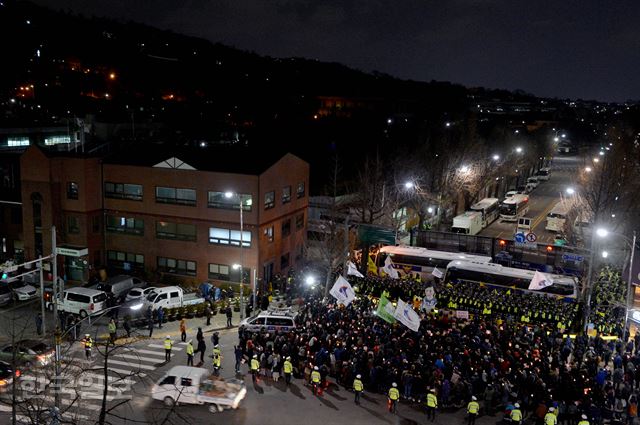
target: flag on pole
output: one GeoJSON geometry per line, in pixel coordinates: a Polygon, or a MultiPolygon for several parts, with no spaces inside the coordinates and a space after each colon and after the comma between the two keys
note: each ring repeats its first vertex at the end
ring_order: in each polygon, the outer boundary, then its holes
{"type": "Polygon", "coordinates": [[[356,276],[362,278],[364,277],[358,270],[354,263],[350,261],[347,261],[347,275],[351,275],[356,276]]]}
{"type": "Polygon", "coordinates": [[[398,299],[397,306],[394,313],[394,317],[403,324],[414,331],[418,331],[420,324],[420,319],[419,315],[415,312],[411,306],[400,299],[398,299]]]}
{"type": "Polygon", "coordinates": [[[391,324],[396,322],[394,315],[395,309],[393,305],[387,298],[384,293],[383,293],[379,301],[378,307],[376,311],[376,315],[387,322],[391,324]]]}
{"type": "Polygon", "coordinates": [[[390,256],[387,256],[385,260],[385,266],[381,268],[383,272],[393,279],[398,279],[399,277],[397,270],[395,269],[391,260],[390,256]]]}
{"type": "Polygon", "coordinates": [[[442,279],[444,275],[442,271],[441,271],[436,267],[435,266],[433,270],[431,273],[433,276],[439,279],[442,279]]]}
{"type": "Polygon", "coordinates": [[[538,271],[535,271],[534,275],[528,287],[529,290],[540,290],[552,285],[553,285],[553,279],[549,276],[545,274],[538,271]]]}
{"type": "Polygon", "coordinates": [[[339,276],[330,291],[330,294],[335,297],[338,303],[347,306],[355,299],[355,293],[348,281],[341,276],[339,276]]]}
{"type": "Polygon", "coordinates": [[[378,271],[376,266],[372,259],[371,258],[369,254],[368,256],[367,265],[367,269],[368,273],[371,273],[375,275],[378,275],[378,271]]]}

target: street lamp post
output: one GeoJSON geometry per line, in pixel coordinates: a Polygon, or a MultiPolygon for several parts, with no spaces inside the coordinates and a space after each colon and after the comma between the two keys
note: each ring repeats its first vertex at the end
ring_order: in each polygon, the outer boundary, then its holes
{"type": "Polygon", "coordinates": [[[238,201],[240,212],[240,254],[240,261],[239,265],[240,273],[240,320],[244,319],[244,281],[243,258],[243,209],[242,196],[238,193],[229,192],[225,192],[225,197],[229,199],[236,196],[238,201]]]}

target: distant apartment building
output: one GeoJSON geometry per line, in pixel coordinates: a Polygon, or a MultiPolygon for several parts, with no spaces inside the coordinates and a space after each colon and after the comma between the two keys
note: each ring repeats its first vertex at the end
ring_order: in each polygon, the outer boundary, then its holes
{"type": "Polygon", "coordinates": [[[58,231],[58,244],[74,249],[88,249],[87,257],[64,257],[62,269],[68,280],[85,280],[91,266],[106,265],[111,271],[139,274],[173,275],[184,279],[238,282],[240,278],[239,264],[243,265],[246,283],[255,273],[268,281],[275,273],[284,272],[301,260],[305,241],[308,204],[309,164],[291,154],[251,154],[240,149],[208,150],[170,150],[157,146],[101,157],[74,156],[70,153],[47,153],[37,147],[31,147],[21,156],[23,213],[24,253],[26,260],[49,254],[51,247],[51,226],[55,224],[58,231]]]}

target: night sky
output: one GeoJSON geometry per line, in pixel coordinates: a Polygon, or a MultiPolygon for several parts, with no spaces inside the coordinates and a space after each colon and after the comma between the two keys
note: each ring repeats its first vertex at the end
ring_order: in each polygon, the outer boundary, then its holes
{"type": "Polygon", "coordinates": [[[511,0],[164,0],[35,0],[39,4],[58,9],[68,9],[85,14],[137,21],[161,28],[205,38],[261,54],[279,57],[297,56],[338,62],[367,71],[376,70],[409,79],[450,81],[470,86],[483,86],[493,88],[520,89],[542,96],[621,101],[640,98],[640,1],[592,0],[521,1],[511,0]]]}

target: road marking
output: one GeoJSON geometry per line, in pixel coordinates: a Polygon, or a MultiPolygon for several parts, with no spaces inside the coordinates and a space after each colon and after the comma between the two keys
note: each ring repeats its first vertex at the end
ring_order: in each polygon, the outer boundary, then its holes
{"type": "MultiPolygon", "coordinates": [[[[137,365],[132,363],[123,361],[115,360],[110,359],[109,362],[118,365],[128,366],[134,369],[127,372],[131,373],[134,372],[136,368],[153,371],[157,368],[154,366],[150,366],[141,364],[137,365]]],[[[113,368],[109,367],[110,370],[113,370],[113,368]]]]}
{"type": "MultiPolygon", "coordinates": [[[[108,367],[109,371],[110,371],[122,374],[122,376],[136,376],[142,378],[146,377],[148,375],[147,374],[143,372],[139,372],[131,370],[121,369],[110,366],[108,367]]],[[[129,365],[128,362],[127,365],[129,365]]]]}
{"type": "Polygon", "coordinates": [[[153,359],[141,357],[136,355],[126,354],[114,354],[116,355],[112,355],[112,357],[115,357],[128,359],[141,361],[150,362],[163,362],[163,358],[151,358],[153,359]]]}
{"type": "MultiPolygon", "coordinates": [[[[134,380],[126,378],[120,378],[116,376],[108,375],[108,381],[112,383],[117,385],[121,383],[125,384],[132,385],[136,383],[134,380]]],[[[96,378],[102,381],[104,380],[104,376],[96,373],[91,373],[87,372],[82,374],[79,379],[81,379],[84,377],[96,378]]],[[[110,370],[113,368],[109,368],[110,370]]]]}
{"type": "MultiPolygon", "coordinates": [[[[149,344],[148,347],[155,348],[160,348],[164,349],[164,346],[159,344],[149,344]]],[[[179,348],[173,347],[172,351],[182,351],[182,348],[179,348]]]]}
{"type": "Polygon", "coordinates": [[[129,350],[130,352],[147,354],[164,358],[165,354],[164,352],[155,351],[149,350],[140,349],[137,349],[133,350],[129,350]]]}

